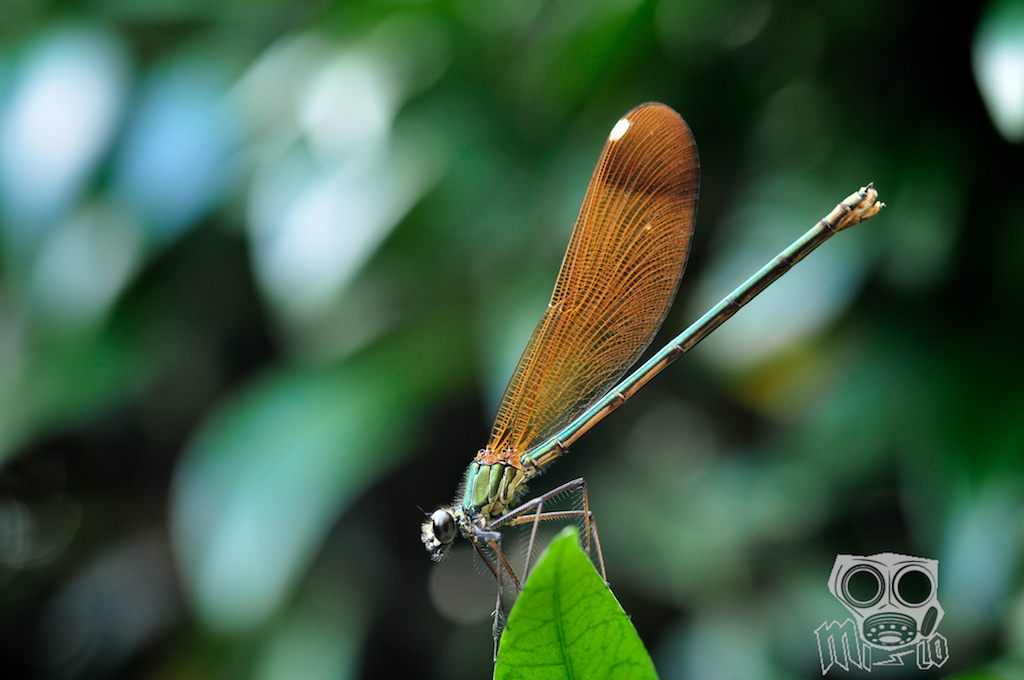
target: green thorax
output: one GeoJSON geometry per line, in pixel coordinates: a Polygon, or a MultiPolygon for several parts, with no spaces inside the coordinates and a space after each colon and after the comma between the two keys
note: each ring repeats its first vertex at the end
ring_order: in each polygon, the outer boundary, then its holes
{"type": "Polygon", "coordinates": [[[487,522],[504,514],[522,490],[528,476],[525,470],[502,463],[484,464],[474,461],[469,466],[465,476],[461,506],[464,512],[471,517],[481,514],[487,522]]]}

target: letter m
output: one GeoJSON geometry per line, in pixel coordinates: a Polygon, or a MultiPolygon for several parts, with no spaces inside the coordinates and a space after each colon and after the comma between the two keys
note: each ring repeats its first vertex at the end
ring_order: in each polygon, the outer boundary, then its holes
{"type": "MultiPolygon", "coordinates": [[[[864,661],[856,623],[848,617],[842,624],[838,622],[824,623],[815,630],[818,646],[823,677],[830,670],[833,664],[837,664],[845,671],[849,671],[850,664],[865,670],[864,661]]],[[[866,670],[871,670],[869,665],[866,670]]]]}

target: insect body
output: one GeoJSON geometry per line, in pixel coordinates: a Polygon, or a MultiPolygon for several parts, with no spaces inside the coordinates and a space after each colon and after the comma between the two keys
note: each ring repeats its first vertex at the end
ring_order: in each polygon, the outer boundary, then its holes
{"type": "Polygon", "coordinates": [[[440,560],[459,534],[470,540],[498,580],[498,606],[495,613],[495,634],[498,630],[503,574],[507,574],[518,589],[520,581],[502,554],[500,527],[534,523],[526,561],[528,569],[539,520],[581,518],[585,522],[588,553],[593,539],[603,576],[603,560],[583,478],[573,480],[516,507],[525,484],[557,459],[576,440],[833,234],[873,216],[884,206],[871,184],[846,198],[821,221],[626,378],[618,382],[649,345],[670,308],[689,253],[697,202],[699,175],[698,155],[690,130],[681,117],[667,106],[651,103],[634,108],[613,127],[591,179],[548,307],[540,320],[505,391],[487,447],[479,451],[466,471],[460,493],[449,507],[436,510],[421,527],[421,539],[434,560],[440,560]],[[545,513],[544,502],[570,489],[583,490],[583,509],[545,513]]]}
{"type": "MultiPolygon", "coordinates": [[[[599,418],[592,419],[566,434],[558,434],[603,397],[647,348],[669,310],[687,260],[697,204],[699,168],[696,148],[689,127],[675,111],[661,104],[645,104],[631,111],[616,124],[606,143],[586,193],[552,297],[506,389],[487,447],[479,451],[466,473],[460,494],[450,507],[436,511],[422,527],[422,541],[435,559],[440,559],[459,532],[478,545],[489,545],[502,563],[497,526],[524,522],[520,508],[514,517],[506,517],[527,482],[557,458],[599,418]]],[[[591,537],[589,511],[585,512],[588,545],[591,537]]],[[[502,566],[491,564],[499,578],[502,566]]]]}

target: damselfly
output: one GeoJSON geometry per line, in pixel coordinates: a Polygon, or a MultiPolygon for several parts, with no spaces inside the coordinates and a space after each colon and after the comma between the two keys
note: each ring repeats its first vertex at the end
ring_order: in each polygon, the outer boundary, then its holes
{"type": "Polygon", "coordinates": [[[459,533],[470,541],[498,580],[498,601],[494,617],[495,636],[499,633],[503,574],[519,589],[521,582],[503,554],[500,527],[533,523],[523,578],[527,575],[540,520],[578,518],[585,524],[586,546],[606,578],[601,549],[583,478],[573,480],[515,507],[526,483],[552,463],[581,436],[833,234],[875,215],[883,206],[871,184],[850,195],[815,226],[621,382],[617,382],[648,347],[668,311],[687,262],[697,203],[699,176],[698,153],[689,127],[677,113],[663,104],[649,103],[633,109],[614,125],[589,184],[548,308],[539,322],[506,389],[488,443],[468,466],[460,491],[451,506],[436,510],[422,526],[421,539],[434,560],[440,560],[459,533]],[[572,489],[582,490],[583,506],[577,510],[544,512],[544,502],[572,489]]]}

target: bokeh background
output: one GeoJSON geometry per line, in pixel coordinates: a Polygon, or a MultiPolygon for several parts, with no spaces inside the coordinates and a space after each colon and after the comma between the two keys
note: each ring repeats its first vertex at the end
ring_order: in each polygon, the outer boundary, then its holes
{"type": "MultiPolygon", "coordinates": [[[[702,195],[690,268],[660,340],[673,336],[857,188],[873,179],[888,209],[832,240],[580,442],[533,490],[586,475],[612,584],[666,679],[820,677],[814,628],[847,615],[825,585],[836,554],[893,551],[937,559],[949,661],[929,676],[1024,677],[1024,406],[1021,320],[1024,282],[1024,4],[782,0],[453,0],[447,1],[7,0],[0,9],[0,676],[12,678],[481,678],[489,675],[491,583],[465,546],[434,566],[418,543],[421,514],[452,498],[465,466],[486,438],[498,398],[550,291],[585,186],[609,129],[641,101],[663,100],[689,120],[702,155],[702,195]]],[[[914,667],[886,677],[921,677],[914,667]]]]}

